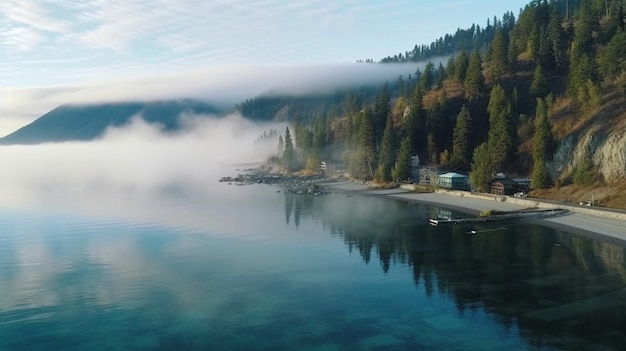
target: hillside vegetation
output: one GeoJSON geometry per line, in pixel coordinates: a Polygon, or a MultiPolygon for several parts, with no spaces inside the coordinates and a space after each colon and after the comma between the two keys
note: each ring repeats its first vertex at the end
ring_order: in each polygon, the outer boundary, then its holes
{"type": "MultiPolygon", "coordinates": [[[[428,64],[424,69],[386,84],[373,93],[371,88],[333,94],[313,108],[299,109],[293,99],[285,98],[271,108],[294,120],[296,157],[287,168],[317,167],[320,160],[341,158],[353,176],[380,181],[401,181],[410,177],[410,155],[418,154],[422,162],[439,168],[469,173],[473,186],[485,192],[495,173],[503,172],[512,176],[530,177],[535,195],[576,202],[589,200],[591,195],[603,205],[626,208],[621,195],[626,174],[626,41],[624,1],[615,0],[551,1],[531,1],[516,17],[511,12],[489,21],[485,27],[475,26],[441,38],[430,45],[415,46],[413,50],[382,59],[380,65],[389,62],[412,62],[454,52],[445,65],[428,64]],[[612,193],[600,192],[600,188],[613,189],[612,193]]],[[[254,99],[240,105],[242,111],[259,111],[270,100],[254,99]]],[[[270,119],[278,115],[269,114],[262,118],[270,119]]]]}

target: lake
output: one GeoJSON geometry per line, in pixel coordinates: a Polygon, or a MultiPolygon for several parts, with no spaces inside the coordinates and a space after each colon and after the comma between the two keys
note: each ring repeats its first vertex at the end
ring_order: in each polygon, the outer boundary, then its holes
{"type": "Polygon", "coordinates": [[[341,195],[301,196],[279,192],[276,186],[262,185],[239,186],[222,184],[207,193],[172,187],[158,193],[140,196],[131,192],[109,196],[71,196],[51,193],[19,204],[3,201],[0,213],[0,349],[7,350],[509,350],[619,350],[626,344],[626,270],[624,248],[535,224],[430,227],[426,220],[432,216],[454,216],[460,213],[436,207],[383,198],[341,195]]]}

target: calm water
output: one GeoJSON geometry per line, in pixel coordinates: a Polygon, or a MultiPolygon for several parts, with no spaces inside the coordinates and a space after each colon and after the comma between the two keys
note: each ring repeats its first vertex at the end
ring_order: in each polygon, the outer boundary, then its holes
{"type": "Polygon", "coordinates": [[[296,196],[277,192],[277,188],[261,185],[242,187],[222,185],[219,192],[206,194],[188,193],[174,189],[146,198],[126,197],[94,200],[88,204],[60,198],[40,199],[39,204],[18,207],[5,204],[0,212],[0,350],[470,350],[619,350],[626,344],[626,268],[623,248],[532,224],[478,227],[429,227],[426,218],[435,215],[459,215],[450,211],[387,199],[333,195],[317,197],[296,196]],[[473,229],[482,232],[472,237],[465,233],[473,229]]]}

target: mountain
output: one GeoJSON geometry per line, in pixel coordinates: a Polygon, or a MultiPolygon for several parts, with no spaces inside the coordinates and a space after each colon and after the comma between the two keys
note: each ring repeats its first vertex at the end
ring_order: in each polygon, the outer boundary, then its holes
{"type": "Polygon", "coordinates": [[[52,110],[31,123],[0,139],[0,144],[35,144],[49,142],[58,142],[76,140],[92,140],[102,135],[108,127],[118,127],[129,123],[134,116],[141,116],[146,122],[160,125],[165,131],[172,131],[181,127],[179,117],[182,113],[203,114],[215,114],[221,112],[207,103],[195,100],[178,100],[174,101],[140,102],[105,103],[92,105],[63,105],[52,110]]]}

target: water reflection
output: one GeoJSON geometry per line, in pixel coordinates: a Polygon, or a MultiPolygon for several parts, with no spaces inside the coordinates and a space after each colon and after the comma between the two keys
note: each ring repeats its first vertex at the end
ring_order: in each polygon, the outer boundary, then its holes
{"type": "Polygon", "coordinates": [[[459,312],[482,309],[504,326],[518,326],[531,345],[539,348],[543,347],[565,349],[620,349],[626,342],[626,267],[623,247],[529,223],[522,223],[492,230],[494,226],[457,225],[433,227],[427,225],[427,218],[435,216],[456,215],[450,211],[420,204],[369,197],[352,198],[344,196],[316,198],[285,193],[286,219],[293,215],[296,226],[302,216],[320,220],[333,234],[343,238],[349,252],[358,252],[366,264],[376,258],[385,274],[392,268],[410,267],[415,285],[423,285],[428,296],[448,296],[453,299],[459,312]],[[467,235],[468,230],[477,230],[479,235],[467,235]]]}
{"type": "Polygon", "coordinates": [[[63,350],[99,349],[348,350],[389,349],[402,350],[533,349],[619,349],[625,341],[624,248],[526,223],[490,233],[490,227],[430,227],[426,219],[441,214],[440,208],[372,197],[333,195],[317,197],[278,193],[276,187],[233,187],[229,198],[178,196],[174,199],[127,203],[107,219],[90,217],[103,207],[97,202],[87,216],[51,211],[0,212],[0,349],[63,350]],[[482,233],[472,236],[465,233],[471,228],[482,233]]]}

